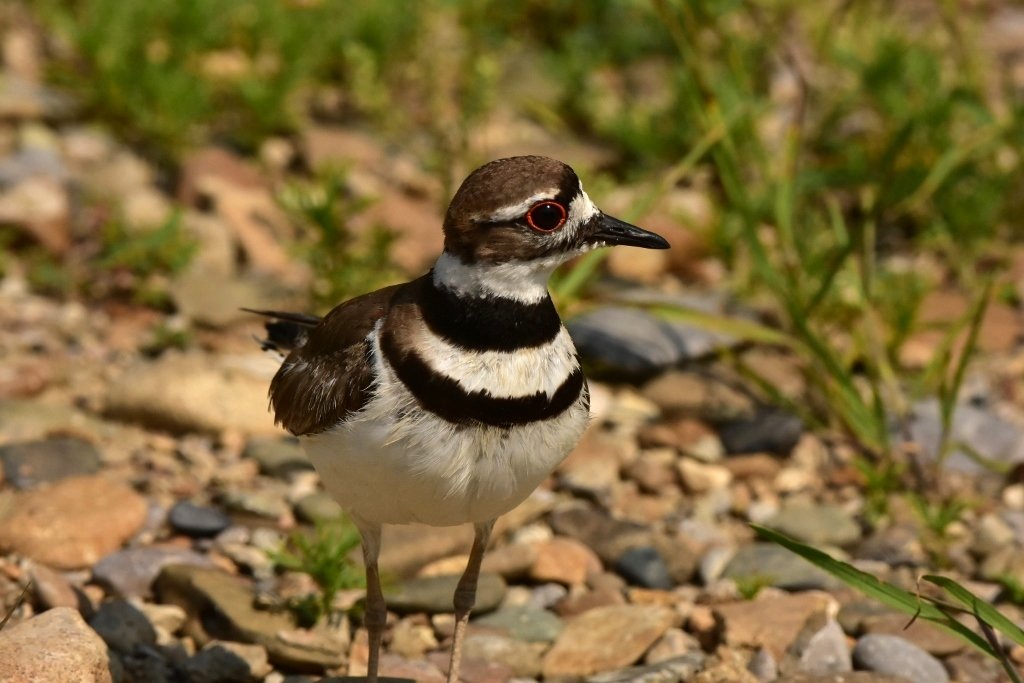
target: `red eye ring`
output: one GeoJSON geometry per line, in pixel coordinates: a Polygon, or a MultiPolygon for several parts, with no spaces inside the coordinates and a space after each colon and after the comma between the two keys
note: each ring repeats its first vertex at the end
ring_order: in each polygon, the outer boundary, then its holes
{"type": "Polygon", "coordinates": [[[526,215],[527,222],[532,229],[538,232],[549,233],[559,229],[565,224],[567,217],[567,212],[564,206],[554,201],[543,201],[532,206],[529,210],[526,215]],[[556,210],[554,213],[552,207],[556,210]]]}

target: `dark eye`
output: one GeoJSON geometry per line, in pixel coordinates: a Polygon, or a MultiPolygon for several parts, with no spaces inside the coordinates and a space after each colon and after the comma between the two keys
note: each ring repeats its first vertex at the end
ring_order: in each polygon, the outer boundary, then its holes
{"type": "Polygon", "coordinates": [[[529,226],[537,231],[544,232],[551,232],[561,227],[565,222],[567,214],[565,209],[561,204],[554,202],[548,201],[538,203],[531,207],[526,216],[529,226]]]}

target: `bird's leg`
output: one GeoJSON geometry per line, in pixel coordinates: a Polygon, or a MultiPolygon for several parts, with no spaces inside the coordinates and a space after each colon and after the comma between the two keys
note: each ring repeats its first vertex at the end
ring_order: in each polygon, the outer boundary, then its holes
{"type": "Polygon", "coordinates": [[[361,534],[366,576],[366,594],[364,623],[368,633],[369,656],[367,671],[367,679],[369,683],[377,683],[380,651],[387,614],[385,601],[382,593],[378,565],[378,559],[381,542],[381,525],[360,521],[356,522],[361,534]]]}
{"type": "Polygon", "coordinates": [[[475,525],[475,536],[466,569],[457,586],[454,597],[455,627],[447,683],[458,683],[462,644],[472,608],[475,602],[477,585],[479,577],[481,564],[495,520],[475,525]]]}

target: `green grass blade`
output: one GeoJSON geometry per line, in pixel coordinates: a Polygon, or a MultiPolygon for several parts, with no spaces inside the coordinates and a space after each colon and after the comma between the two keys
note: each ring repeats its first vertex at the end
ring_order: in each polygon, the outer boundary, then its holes
{"type": "Polygon", "coordinates": [[[922,580],[933,584],[941,588],[965,607],[967,611],[1005,635],[1018,645],[1024,646],[1024,631],[1016,624],[987,602],[958,583],[947,577],[936,575],[923,575],[922,580]]]}
{"type": "Polygon", "coordinates": [[[654,304],[638,304],[643,308],[657,316],[667,320],[689,323],[706,330],[731,336],[740,341],[790,348],[794,344],[789,336],[772,328],[754,321],[711,313],[681,306],[654,304]]]}
{"type": "Polygon", "coordinates": [[[885,582],[844,562],[835,559],[819,550],[799,542],[771,529],[752,523],[752,528],[762,537],[784,547],[868,596],[911,617],[924,619],[946,629],[993,658],[999,659],[999,655],[985,639],[960,622],[937,605],[919,596],[885,582]]]}

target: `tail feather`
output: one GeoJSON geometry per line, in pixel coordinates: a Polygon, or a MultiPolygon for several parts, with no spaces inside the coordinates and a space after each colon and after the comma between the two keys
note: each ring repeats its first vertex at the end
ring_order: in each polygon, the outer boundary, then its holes
{"type": "Polygon", "coordinates": [[[309,331],[320,324],[322,318],[312,315],[300,313],[243,308],[242,310],[269,318],[264,324],[268,336],[264,339],[257,339],[264,351],[271,351],[284,356],[289,352],[304,345],[308,337],[309,331]]]}

